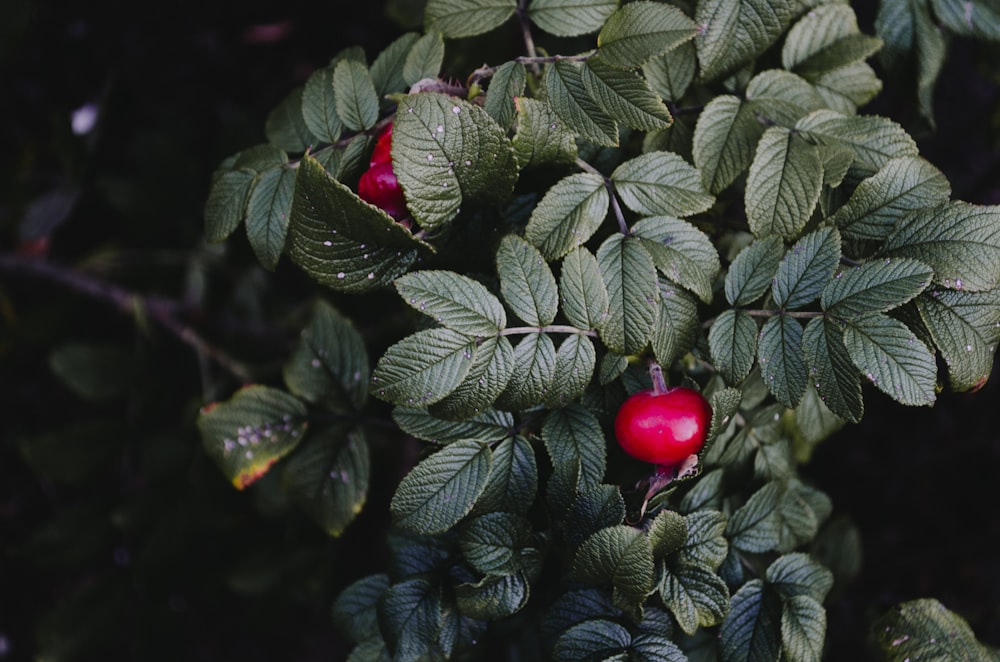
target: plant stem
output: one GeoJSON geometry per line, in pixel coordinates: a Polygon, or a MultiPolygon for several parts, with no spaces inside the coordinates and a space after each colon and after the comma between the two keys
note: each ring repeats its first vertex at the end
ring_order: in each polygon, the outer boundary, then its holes
{"type": "MultiPolygon", "coordinates": [[[[527,12],[527,0],[519,0],[516,11],[525,47],[528,57],[533,59],[537,57],[537,53],[532,34],[529,20],[527,12]]],[[[532,61],[528,64],[532,71],[536,76],[540,74],[540,68],[537,62],[532,61]]]]}
{"type": "Polygon", "coordinates": [[[602,177],[605,186],[608,191],[610,198],[612,210],[619,226],[619,231],[625,235],[631,235],[631,231],[628,226],[625,220],[622,208],[616,194],[613,181],[591,165],[578,157],[575,163],[582,171],[602,177]]]}
{"type": "Polygon", "coordinates": [[[654,395],[664,395],[668,390],[663,374],[662,369],[658,362],[654,361],[650,361],[648,370],[652,381],[653,391],[654,395]]]}
{"type": "Polygon", "coordinates": [[[583,335],[591,337],[597,337],[597,332],[593,330],[585,330],[567,325],[549,325],[537,327],[526,326],[520,327],[511,327],[501,330],[498,335],[502,336],[513,335],[519,335],[531,333],[565,333],[583,335]]]}
{"type": "MultiPolygon", "coordinates": [[[[784,315],[788,317],[802,319],[811,319],[819,317],[824,317],[827,313],[820,311],[789,311],[778,309],[738,309],[753,317],[768,318],[780,315],[784,315]]],[[[706,329],[711,327],[718,318],[714,317],[703,322],[701,327],[706,329]]]]}
{"type": "Polygon", "coordinates": [[[174,301],[163,297],[138,295],[116,285],[78,271],[56,265],[44,260],[25,258],[9,254],[0,254],[0,270],[42,278],[67,287],[91,298],[109,303],[121,312],[140,319],[147,315],[183,342],[196,350],[198,354],[210,358],[243,382],[254,381],[248,368],[200,336],[194,329],[180,321],[176,315],[182,306],[174,301]]]}

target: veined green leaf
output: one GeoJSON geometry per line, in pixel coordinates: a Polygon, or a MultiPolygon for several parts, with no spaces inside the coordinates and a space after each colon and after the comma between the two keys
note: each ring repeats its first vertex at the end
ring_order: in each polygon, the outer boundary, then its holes
{"type": "Polygon", "coordinates": [[[417,576],[392,584],[385,592],[379,603],[380,630],[393,660],[418,660],[428,655],[429,650],[437,645],[442,615],[441,584],[422,576],[417,576]]]}
{"type": "Polygon", "coordinates": [[[760,488],[739,508],[730,516],[726,528],[726,536],[732,546],[747,552],[760,553],[778,548],[780,523],[779,509],[786,487],[778,481],[772,481],[760,488]]]}
{"type": "Polygon", "coordinates": [[[471,519],[462,525],[459,531],[458,543],[464,557],[473,569],[486,575],[508,575],[520,571],[520,551],[529,544],[532,529],[530,521],[519,515],[503,512],[490,512],[471,519]]]}
{"type": "Polygon", "coordinates": [[[412,86],[424,79],[436,79],[442,67],[445,50],[443,37],[440,32],[431,30],[418,39],[412,46],[403,63],[402,74],[403,79],[408,86],[412,86]]]}
{"type": "MultiPolygon", "coordinates": [[[[602,484],[585,486],[578,484],[573,494],[571,505],[564,515],[563,530],[568,548],[578,548],[591,533],[607,527],[614,527],[622,524],[626,514],[625,504],[620,490],[616,485],[602,484]]],[[[575,464],[570,462],[557,465],[556,471],[561,472],[575,464]]]]}
{"type": "Polygon", "coordinates": [[[551,390],[544,401],[549,408],[563,406],[580,398],[592,379],[596,365],[596,351],[590,338],[581,334],[571,334],[563,340],[556,353],[555,372],[551,390]]]}
{"type": "Polygon", "coordinates": [[[897,224],[894,231],[887,239],[882,252],[888,256],[912,257],[925,263],[934,269],[935,282],[957,290],[983,291],[995,288],[1000,281],[1000,206],[982,206],[956,201],[935,207],[921,209],[905,216],[897,224]]]}
{"type": "Polygon", "coordinates": [[[578,36],[598,31],[619,6],[619,0],[532,0],[528,6],[528,16],[539,28],[553,35],[564,37],[578,36]]]}
{"type": "Polygon", "coordinates": [[[838,317],[851,318],[874,312],[885,312],[901,305],[914,298],[929,285],[933,272],[931,268],[917,260],[903,259],[876,259],[844,272],[828,283],[822,292],[821,303],[823,309],[838,317]]]}
{"type": "Polygon", "coordinates": [[[562,257],[591,238],[608,213],[609,195],[602,176],[589,173],[578,173],[561,179],[547,191],[532,213],[525,230],[525,238],[540,250],[545,259],[554,260],[562,257]]]}
{"type": "Polygon", "coordinates": [[[952,388],[959,391],[980,389],[989,377],[993,364],[997,345],[1000,340],[1000,288],[988,292],[976,293],[950,290],[926,292],[916,299],[916,306],[925,325],[948,367],[949,381],[952,388]]]}
{"type": "Polygon", "coordinates": [[[379,631],[376,608],[378,601],[391,584],[387,574],[376,574],[367,576],[354,582],[341,591],[335,600],[332,610],[332,620],[342,634],[351,641],[357,643],[379,635],[379,631]]]}
{"type": "Polygon", "coordinates": [[[679,356],[691,350],[695,343],[700,329],[700,320],[698,316],[697,301],[694,296],[664,279],[658,279],[658,284],[660,304],[657,309],[657,315],[651,338],[651,348],[658,361],[664,365],[669,365],[679,356]]]}
{"type": "Polygon", "coordinates": [[[808,554],[798,552],[783,555],[771,563],[766,570],[766,583],[772,587],[786,600],[798,596],[807,596],[819,603],[823,602],[833,585],[834,578],[832,573],[808,554]]]}
{"type": "MultiPolygon", "coordinates": [[[[524,65],[509,60],[497,69],[490,81],[483,107],[497,122],[502,128],[508,128],[514,123],[517,111],[515,100],[524,93],[526,82],[526,73],[524,65]]],[[[515,142],[515,156],[517,153],[517,146],[515,142]]],[[[535,102],[542,106],[543,102],[535,102]]]]}
{"type": "Polygon", "coordinates": [[[559,288],[560,300],[563,312],[571,324],[581,329],[597,329],[607,317],[609,307],[607,290],[601,275],[597,260],[585,247],[579,247],[569,252],[563,260],[560,275],[559,288]]]}
{"type": "Polygon", "coordinates": [[[702,510],[690,513],[685,516],[687,535],[685,542],[678,552],[676,561],[681,564],[698,566],[716,571],[728,555],[728,543],[724,535],[727,523],[727,519],[724,513],[713,510],[702,510]]]}
{"type": "Polygon", "coordinates": [[[813,82],[817,92],[824,100],[826,106],[837,112],[847,115],[854,115],[859,107],[864,105],[876,97],[882,88],[882,83],[873,68],[864,62],[855,62],[815,76],[813,82]]]}
{"type": "Polygon", "coordinates": [[[387,46],[374,60],[369,71],[377,96],[381,101],[387,95],[405,91],[408,86],[403,74],[404,64],[411,50],[421,36],[414,32],[409,32],[402,35],[387,46]]]}
{"type": "Polygon", "coordinates": [[[711,100],[699,115],[693,138],[694,163],[700,171],[704,187],[710,194],[717,194],[734,182],[750,165],[758,141],[764,132],[764,127],[754,114],[752,106],[732,95],[720,95],[711,100]]]}
{"type": "Polygon", "coordinates": [[[656,318],[659,294],[655,265],[651,257],[636,238],[615,234],[608,238],[598,249],[597,258],[603,280],[607,288],[609,305],[608,315],[599,329],[601,337],[610,350],[623,355],[640,353],[650,340],[656,318]]]}
{"type": "Polygon", "coordinates": [[[546,65],[543,79],[548,102],[555,113],[563,122],[581,137],[598,145],[617,146],[619,137],[616,121],[602,110],[589,95],[583,81],[583,63],[563,60],[546,65]]]}
{"type": "Polygon", "coordinates": [[[438,31],[448,38],[458,38],[474,36],[491,31],[506,22],[513,14],[517,7],[517,0],[428,0],[424,15],[425,29],[438,31]]]}
{"type": "Polygon", "coordinates": [[[641,530],[623,525],[601,528],[585,540],[576,553],[573,567],[574,575],[582,581],[598,584],[610,583],[614,588],[616,605],[635,613],[653,588],[654,572],[652,549],[648,538],[641,530]]]}
{"type": "Polygon", "coordinates": [[[308,79],[303,89],[302,106],[303,121],[311,133],[324,142],[333,143],[338,140],[345,125],[337,113],[334,83],[334,67],[326,67],[313,72],[308,79]]]}
{"type": "Polygon", "coordinates": [[[208,241],[214,243],[224,241],[246,218],[248,203],[258,175],[252,170],[251,169],[223,171],[214,178],[205,207],[205,234],[208,241]]]}
{"type": "Polygon", "coordinates": [[[640,239],[641,245],[648,251],[660,272],[670,280],[691,290],[704,302],[709,303],[712,297],[712,283],[720,268],[718,253],[709,237],[688,222],[667,216],[655,216],[642,219],[633,225],[631,232],[640,239]]]}
{"type": "Polygon", "coordinates": [[[644,154],[627,161],[616,168],[611,177],[623,203],[637,213],[648,215],[658,214],[683,217],[700,213],[710,208],[714,202],[714,197],[705,192],[702,183],[700,173],[680,156],[671,152],[657,151],[644,154]]]}
{"type": "Polygon", "coordinates": [[[795,238],[807,224],[818,201],[823,183],[822,164],[816,146],[808,143],[797,134],[781,127],[770,127],[761,137],[750,167],[746,186],[745,203],[748,222],[753,233],[758,237],[777,234],[787,239],[795,238]]]}
{"type": "Polygon", "coordinates": [[[482,336],[493,335],[506,326],[506,314],[500,301],[482,284],[458,273],[440,270],[422,270],[403,275],[394,282],[400,297],[413,308],[432,318],[443,326],[469,335],[482,336]]]}
{"type": "Polygon", "coordinates": [[[613,67],[599,58],[592,58],[585,63],[581,73],[586,90],[602,109],[623,125],[638,130],[653,131],[668,127],[672,122],[672,118],[665,104],[650,88],[646,80],[634,72],[613,67]]]}
{"type": "Polygon", "coordinates": [[[530,443],[521,436],[505,439],[495,447],[489,479],[475,507],[475,512],[502,512],[525,513],[529,511],[534,503],[538,485],[538,469],[534,451],[530,443]]]}
{"type": "Polygon", "coordinates": [[[395,523],[408,530],[427,535],[431,535],[445,531],[457,524],[471,509],[486,486],[492,461],[492,453],[489,446],[473,440],[460,440],[444,447],[420,462],[401,482],[390,504],[395,523]]]}
{"type": "Polygon", "coordinates": [[[259,261],[266,269],[271,270],[275,268],[284,249],[287,236],[296,178],[296,171],[282,167],[266,171],[260,175],[247,204],[246,223],[247,237],[259,261]]]}
{"type": "Polygon", "coordinates": [[[515,136],[512,141],[515,157],[520,168],[556,165],[568,165],[575,162],[578,152],[575,133],[555,112],[548,103],[527,97],[515,100],[518,110],[515,136]]]}
{"type": "Polygon", "coordinates": [[[696,24],[676,7],[645,0],[639,0],[622,6],[607,20],[598,37],[598,50],[600,57],[613,66],[623,68],[633,68],[641,66],[652,58],[667,52],[695,37],[698,32],[696,24]]]}
{"type": "Polygon", "coordinates": [[[697,4],[694,23],[701,27],[695,40],[702,79],[708,81],[717,79],[753,59],[763,52],[782,35],[792,18],[799,9],[799,5],[791,0],[708,0],[697,4]]]}
{"type": "Polygon", "coordinates": [[[781,632],[783,657],[791,661],[808,661],[821,659],[826,635],[826,613],[821,603],[807,595],[797,595],[782,601],[781,632]]]}
{"type": "Polygon", "coordinates": [[[266,473],[275,462],[295,449],[301,441],[307,425],[305,405],[295,397],[281,390],[261,385],[250,385],[240,389],[228,401],[211,404],[201,409],[197,422],[205,452],[212,458],[235,487],[242,490],[266,473]]]}
{"type": "Polygon", "coordinates": [[[496,254],[497,271],[500,281],[501,292],[507,304],[520,319],[533,326],[542,326],[552,323],[558,310],[558,290],[555,279],[547,263],[540,252],[533,246],[516,235],[507,235],[501,241],[496,254]]]}
{"type": "Polygon", "coordinates": [[[885,118],[872,115],[849,117],[831,110],[819,110],[809,114],[798,121],[795,128],[818,142],[840,142],[850,147],[855,153],[855,163],[852,167],[858,170],[861,176],[867,176],[878,171],[892,159],[918,156],[918,151],[915,141],[899,125],[885,118]]]}
{"type": "Polygon", "coordinates": [[[795,408],[804,393],[808,377],[803,351],[802,342],[803,328],[796,319],[786,314],[781,314],[769,319],[764,325],[759,335],[758,352],[762,378],[768,389],[782,405],[788,408],[795,408]]]}
{"type": "Polygon", "coordinates": [[[933,354],[903,323],[880,314],[873,314],[853,320],[846,329],[844,335],[844,344],[854,364],[872,383],[889,396],[905,405],[931,405],[935,399],[936,366],[933,354]]]}
{"type": "Polygon", "coordinates": [[[831,280],[841,258],[840,236],[835,228],[823,227],[804,236],[791,247],[779,264],[772,287],[772,292],[776,305],[783,309],[793,309],[801,307],[815,300],[831,280]]]}
{"type": "Polygon", "coordinates": [[[554,410],[547,415],[541,431],[542,437],[554,467],[575,462],[580,462],[580,488],[599,484],[603,479],[606,466],[606,439],[599,422],[590,410],[580,405],[571,404],[563,408],[554,410]]]}
{"type": "Polygon", "coordinates": [[[872,632],[877,644],[889,662],[903,662],[907,659],[958,660],[967,660],[979,662],[994,662],[997,654],[976,640],[975,634],[964,619],[947,609],[935,599],[921,599],[900,604],[882,616],[872,627],[872,632]]]}
{"type": "Polygon", "coordinates": [[[341,428],[333,428],[312,434],[291,457],[282,472],[282,484],[294,501],[328,534],[338,537],[360,511],[366,502],[369,484],[370,464],[369,448],[361,429],[345,430],[341,428]]]}
{"type": "Polygon", "coordinates": [[[291,91],[277,107],[268,115],[265,125],[265,134],[269,142],[287,152],[297,153],[305,151],[309,146],[319,142],[312,134],[305,123],[302,112],[304,87],[300,86],[291,91]]]}
{"type": "Polygon", "coordinates": [[[783,254],[783,242],[776,234],[756,240],[738,253],[732,263],[726,276],[725,289],[728,302],[734,306],[745,306],[758,299],[770,288],[783,254]]]}
{"type": "Polygon", "coordinates": [[[815,76],[864,59],[874,54],[881,46],[881,39],[860,34],[854,10],[849,5],[821,5],[806,13],[788,32],[782,50],[782,66],[810,80],[815,76]]]}
{"type": "Polygon", "coordinates": [[[649,525],[647,531],[655,559],[662,559],[675,552],[683,546],[688,536],[687,524],[685,519],[680,513],[665,508],[659,512],[649,525]]]}
{"type": "Polygon", "coordinates": [[[389,347],[377,363],[372,378],[372,391],[379,398],[397,405],[424,406],[439,401],[453,391],[462,381],[468,373],[477,349],[475,339],[444,327],[415,332],[389,347]]]}
{"type": "Polygon", "coordinates": [[[863,417],[863,403],[860,379],[843,342],[843,332],[833,323],[817,317],[809,322],[803,335],[803,347],[807,364],[809,368],[809,377],[824,403],[835,414],[848,421],[857,422],[863,417]]]}
{"type": "Polygon", "coordinates": [[[533,407],[544,401],[546,397],[551,391],[555,380],[556,360],[556,351],[552,340],[549,335],[542,333],[529,333],[514,347],[514,365],[507,387],[498,399],[498,406],[506,410],[517,411],[533,407]]]}
{"type": "Polygon", "coordinates": [[[429,407],[429,411],[434,415],[449,419],[460,420],[474,417],[491,406],[506,388],[513,373],[515,363],[513,347],[505,337],[491,336],[484,339],[477,348],[471,365],[465,377],[459,385],[445,397],[429,407]]]}
{"type": "Polygon", "coordinates": [[[688,635],[692,635],[701,627],[709,627],[721,623],[729,610],[730,595],[727,585],[716,573],[699,565],[681,564],[665,569],[661,577],[658,589],[666,606],[673,614],[682,630],[688,635]]]}
{"type": "Polygon", "coordinates": [[[897,221],[908,212],[922,208],[936,206],[947,201],[951,193],[950,184],[940,171],[924,159],[917,157],[904,157],[888,161],[879,171],[859,184],[847,202],[830,219],[840,230],[845,237],[864,239],[883,240],[890,235],[897,221]]]}
{"type": "Polygon", "coordinates": [[[543,641],[550,649],[559,635],[575,625],[591,619],[614,618],[620,616],[620,611],[613,606],[609,593],[598,588],[586,588],[567,591],[556,597],[547,610],[541,625],[541,636],[543,641]]]}
{"type": "Polygon", "coordinates": [[[486,204],[504,200],[512,191],[518,174],[512,148],[502,128],[480,107],[443,94],[425,92],[408,96],[400,102],[394,123],[392,159],[394,171],[405,194],[407,207],[421,227],[432,231],[446,224],[457,215],[464,201],[477,200],[486,204]]]}
{"type": "Polygon", "coordinates": [[[518,572],[513,574],[499,575],[488,575],[476,583],[463,583],[455,586],[456,606],[463,616],[483,621],[499,620],[510,616],[518,611],[527,603],[530,587],[523,573],[518,572]]]}
{"type": "Polygon", "coordinates": [[[949,30],[959,35],[977,38],[983,40],[1000,41],[1000,7],[989,0],[975,0],[964,2],[957,0],[930,0],[930,5],[937,20],[949,30]]]}
{"type": "Polygon", "coordinates": [[[289,159],[285,151],[275,145],[269,143],[265,143],[246,148],[229,158],[226,165],[221,166],[217,173],[229,168],[236,170],[243,169],[248,169],[258,173],[280,166],[288,164],[289,159]]]}
{"type": "Polygon", "coordinates": [[[553,658],[561,660],[600,660],[608,662],[624,662],[629,659],[627,650],[633,638],[628,630],[621,624],[610,620],[596,619],[587,620],[572,626],[559,637],[553,649],[553,658]]]}
{"type": "Polygon", "coordinates": [[[653,58],[642,66],[642,72],[652,90],[663,99],[678,100],[682,98],[693,80],[697,69],[696,47],[693,41],[687,41],[671,51],[653,58]]]}
{"type": "Polygon", "coordinates": [[[490,409],[470,419],[462,421],[453,421],[441,419],[430,414],[426,409],[398,406],[392,410],[392,418],[401,430],[417,438],[436,444],[445,444],[462,439],[473,439],[486,443],[498,442],[510,436],[514,423],[513,416],[509,413],[490,409]]]}
{"type": "Polygon", "coordinates": [[[339,410],[345,408],[359,409],[367,399],[370,371],[369,360],[363,339],[350,321],[325,301],[318,301],[314,306],[311,319],[302,331],[298,342],[283,370],[284,379],[290,391],[308,402],[322,405],[330,409],[339,410]]]}
{"type": "Polygon", "coordinates": [[[729,612],[722,623],[719,645],[719,652],[722,662],[734,662],[752,660],[778,660],[782,651],[781,628],[782,604],[779,598],[767,589],[759,579],[752,579],[741,587],[732,598],[729,612]]]}
{"type": "Polygon", "coordinates": [[[337,114],[348,128],[357,131],[367,130],[373,127],[378,119],[379,102],[367,68],[364,64],[351,59],[344,59],[337,64],[334,70],[333,80],[336,110],[337,114]]]}
{"type": "Polygon", "coordinates": [[[746,86],[745,97],[753,113],[766,121],[773,122],[781,126],[791,127],[802,117],[813,111],[827,108],[827,104],[814,85],[794,73],[779,69],[763,70],[753,77],[746,86]]]}
{"type": "Polygon", "coordinates": [[[722,375],[728,384],[739,384],[748,376],[756,358],[758,328],[753,318],[743,310],[729,308],[717,317],[709,331],[708,340],[714,366],[722,375]]]}

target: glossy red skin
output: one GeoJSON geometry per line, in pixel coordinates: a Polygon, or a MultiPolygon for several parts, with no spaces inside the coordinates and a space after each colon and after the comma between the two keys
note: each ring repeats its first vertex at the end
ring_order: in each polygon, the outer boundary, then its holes
{"type": "Polygon", "coordinates": [[[391,163],[392,125],[388,124],[379,135],[370,158],[370,168],[382,163],[391,163]]]}
{"type": "Polygon", "coordinates": [[[642,461],[659,465],[675,465],[702,448],[710,426],[712,410],[707,400],[695,390],[683,387],[676,387],[658,395],[651,390],[637,393],[629,397],[618,411],[615,421],[615,433],[619,444],[626,453],[642,461]]]}
{"type": "Polygon", "coordinates": [[[406,204],[403,192],[393,171],[391,162],[382,162],[374,165],[361,176],[358,185],[358,194],[361,199],[381,208],[393,218],[399,220],[407,216],[406,204]]]}

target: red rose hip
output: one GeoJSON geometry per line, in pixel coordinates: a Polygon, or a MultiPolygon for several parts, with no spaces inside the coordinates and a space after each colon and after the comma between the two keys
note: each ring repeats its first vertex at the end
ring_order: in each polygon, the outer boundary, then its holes
{"type": "Polygon", "coordinates": [[[675,465],[702,449],[710,426],[712,412],[710,404],[698,391],[684,387],[675,387],[659,393],[652,390],[639,392],[629,397],[618,411],[615,421],[615,433],[619,444],[626,453],[642,461],[658,465],[675,465]]]}
{"type": "Polygon", "coordinates": [[[361,199],[382,209],[394,219],[399,220],[407,216],[406,204],[403,192],[393,171],[391,162],[382,162],[373,166],[362,175],[358,184],[358,194],[361,199]]]}
{"type": "Polygon", "coordinates": [[[382,163],[391,163],[392,128],[392,124],[388,124],[379,134],[374,148],[370,158],[370,168],[382,163]]]}

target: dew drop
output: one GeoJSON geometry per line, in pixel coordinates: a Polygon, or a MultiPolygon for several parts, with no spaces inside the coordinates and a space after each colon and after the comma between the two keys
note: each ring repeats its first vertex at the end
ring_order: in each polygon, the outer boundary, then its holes
{"type": "Polygon", "coordinates": [[[439,133],[439,134],[444,132],[444,128],[443,125],[438,125],[436,129],[436,132],[439,133]]]}
{"type": "Polygon", "coordinates": [[[414,111],[415,110],[411,107],[407,108],[407,110],[408,113],[413,113],[414,111]]]}
{"type": "Polygon", "coordinates": [[[344,272],[340,272],[337,274],[337,278],[339,279],[343,279],[347,276],[346,275],[344,272]]]}
{"type": "Polygon", "coordinates": [[[327,247],[331,247],[332,245],[332,241],[328,240],[327,240],[323,242],[323,245],[327,247]]]}
{"type": "Polygon", "coordinates": [[[373,272],[369,272],[368,276],[366,277],[370,280],[373,280],[375,276],[373,272]]]}
{"type": "Polygon", "coordinates": [[[428,153],[427,156],[427,160],[428,162],[433,161],[433,154],[428,153]]]}
{"type": "Polygon", "coordinates": [[[311,366],[314,368],[318,368],[321,366],[321,362],[318,358],[314,358],[311,362],[311,366]]]}
{"type": "Polygon", "coordinates": [[[461,108],[457,106],[453,106],[452,110],[453,114],[458,114],[461,112],[461,108]]]}
{"type": "Polygon", "coordinates": [[[964,289],[964,283],[962,279],[956,279],[955,282],[955,289],[960,290],[964,289]]]}
{"type": "Polygon", "coordinates": [[[471,160],[465,160],[464,164],[467,166],[471,166],[472,164],[471,160]]]}
{"type": "Polygon", "coordinates": [[[966,349],[967,352],[971,352],[973,350],[973,346],[971,344],[967,344],[965,349],[966,349]]]}

